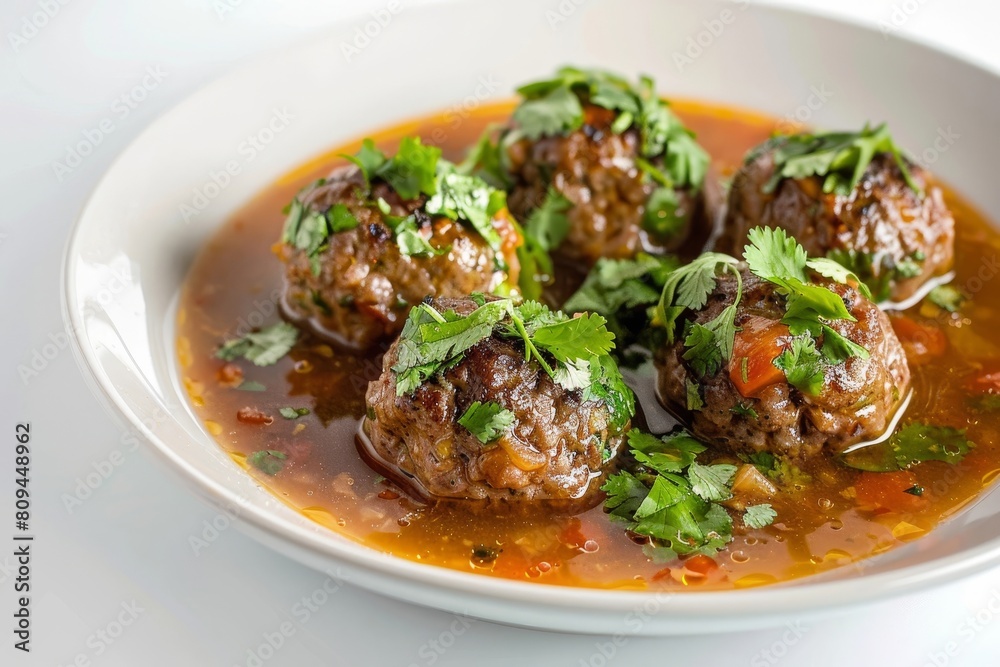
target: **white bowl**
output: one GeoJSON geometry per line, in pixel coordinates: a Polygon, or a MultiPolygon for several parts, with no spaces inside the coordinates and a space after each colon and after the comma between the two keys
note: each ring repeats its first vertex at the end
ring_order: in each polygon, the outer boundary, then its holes
{"type": "Polygon", "coordinates": [[[1000,211],[994,164],[1000,145],[995,115],[1000,107],[1000,78],[949,55],[861,27],[779,9],[758,6],[642,0],[590,3],[564,2],[547,11],[532,0],[508,0],[502,3],[450,2],[391,12],[388,24],[358,22],[371,43],[354,53],[342,41],[356,26],[341,26],[327,37],[257,61],[207,87],[156,121],[116,161],[92,195],[69,241],[65,266],[65,307],[82,361],[106,399],[196,491],[239,516],[241,524],[260,541],[310,566],[369,589],[407,601],[510,624],[563,631],[660,635],[747,629],[844,610],[861,603],[947,582],[1000,562],[1000,494],[992,492],[923,539],[863,563],[807,579],[751,590],[662,594],[590,590],[498,580],[397,559],[366,548],[317,525],[281,503],[232,463],[192,414],[175,377],[172,324],[174,299],[196,251],[234,210],[283,173],[338,143],[415,115],[462,104],[478,95],[509,96],[513,87],[566,63],[596,65],[630,74],[648,71],[665,94],[726,102],[829,127],[856,127],[868,120],[889,120],[896,137],[985,211],[1000,211]]]}

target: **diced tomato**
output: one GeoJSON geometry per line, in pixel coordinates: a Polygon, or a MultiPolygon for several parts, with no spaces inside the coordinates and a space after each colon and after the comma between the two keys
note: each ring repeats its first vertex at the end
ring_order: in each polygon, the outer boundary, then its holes
{"type": "Polygon", "coordinates": [[[903,346],[909,363],[913,365],[920,365],[934,358],[942,355],[947,351],[948,343],[946,334],[936,324],[919,322],[907,316],[894,316],[890,318],[896,334],[903,346]]]}
{"type": "Polygon", "coordinates": [[[920,510],[927,504],[926,498],[921,495],[915,495],[906,491],[919,487],[916,476],[910,471],[897,471],[893,472],[862,472],[855,483],[856,497],[861,506],[873,506],[895,512],[908,512],[920,510]]]}
{"type": "Polygon", "coordinates": [[[783,351],[790,334],[787,326],[776,321],[756,316],[741,325],[741,330],[736,333],[733,352],[729,365],[730,380],[742,396],[749,398],[768,386],[785,381],[784,372],[776,367],[773,362],[783,351]]]}
{"type": "Polygon", "coordinates": [[[967,381],[968,388],[972,391],[984,394],[1000,394],[1000,370],[994,370],[979,373],[973,376],[967,381]]]}
{"type": "Polygon", "coordinates": [[[581,548],[587,543],[588,539],[582,531],[582,523],[580,519],[573,517],[568,522],[561,531],[558,537],[560,543],[574,549],[581,548]]]}
{"type": "Polygon", "coordinates": [[[711,557],[701,554],[697,554],[683,561],[683,567],[690,573],[703,576],[707,576],[711,573],[719,568],[718,563],[711,557]]]}

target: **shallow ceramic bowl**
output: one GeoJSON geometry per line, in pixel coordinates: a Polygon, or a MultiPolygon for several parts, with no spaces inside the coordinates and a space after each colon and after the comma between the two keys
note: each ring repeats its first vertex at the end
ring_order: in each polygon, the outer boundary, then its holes
{"type": "Polygon", "coordinates": [[[660,635],[747,629],[844,610],[869,601],[944,583],[1000,562],[1000,493],[989,493],[928,536],[882,556],[825,575],[763,588],[725,592],[662,594],[575,589],[493,579],[394,558],[349,541],[295,513],[238,469],[193,416],[177,383],[172,341],[173,306],[181,283],[196,251],[234,210],[276,178],[331,146],[409,117],[449,107],[459,109],[481,97],[509,97],[514,86],[569,62],[655,76],[664,94],[725,102],[828,127],[857,127],[867,120],[890,120],[896,138],[985,211],[1000,211],[995,165],[1000,146],[995,117],[1000,105],[1000,78],[945,53],[853,25],[768,7],[645,0],[540,5],[532,0],[508,0],[502,3],[449,2],[402,9],[383,28],[367,18],[328,29],[324,38],[257,61],[203,89],[155,122],[116,161],[94,192],[70,239],[65,263],[65,307],[83,364],[108,402],[150,442],[152,448],[197,491],[221,507],[236,508],[242,525],[260,541],[306,564],[366,588],[410,602],[510,624],[563,631],[660,635]],[[363,49],[346,48],[359,26],[373,35],[363,49]]]}

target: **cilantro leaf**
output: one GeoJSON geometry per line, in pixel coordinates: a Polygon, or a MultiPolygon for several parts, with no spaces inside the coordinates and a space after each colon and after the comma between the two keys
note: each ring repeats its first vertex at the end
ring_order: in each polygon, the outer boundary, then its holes
{"type": "Polygon", "coordinates": [[[814,340],[808,335],[794,337],[790,348],[786,349],[774,360],[773,364],[784,372],[787,380],[790,384],[806,394],[814,396],[819,395],[823,388],[825,380],[825,376],[821,353],[816,349],[814,340]]]}
{"type": "Polygon", "coordinates": [[[579,128],[583,122],[583,110],[579,99],[569,87],[559,86],[539,97],[525,100],[515,109],[512,118],[521,134],[534,141],[545,135],[556,135],[579,128]]]}
{"type": "Polygon", "coordinates": [[[589,362],[590,374],[590,385],[584,389],[583,400],[599,400],[605,403],[610,412],[610,423],[613,428],[620,431],[626,427],[635,413],[635,397],[632,391],[625,382],[617,365],[609,355],[593,357],[589,362]]]}
{"type": "Polygon", "coordinates": [[[686,309],[699,310],[706,304],[709,296],[716,287],[717,276],[724,272],[730,272],[739,279],[738,261],[734,258],[718,253],[704,253],[690,263],[671,272],[666,278],[656,310],[656,324],[665,328],[667,332],[668,342],[672,343],[675,336],[676,321],[686,309]]]}
{"type": "Polygon", "coordinates": [[[340,156],[354,163],[361,171],[366,183],[370,185],[372,179],[388,160],[385,154],[375,146],[374,141],[370,138],[364,138],[361,149],[353,156],[344,154],[340,156]]]}
{"type": "Polygon", "coordinates": [[[411,216],[407,218],[397,226],[395,231],[396,243],[401,254],[407,256],[426,257],[445,254],[450,250],[450,245],[443,248],[436,248],[420,233],[415,219],[411,216]]]}
{"type": "Polygon", "coordinates": [[[552,251],[560,245],[570,230],[570,222],[566,214],[573,204],[554,187],[550,187],[542,204],[533,210],[525,223],[525,233],[538,242],[540,248],[546,252],[552,251]]]}
{"type": "Polygon", "coordinates": [[[531,337],[533,343],[551,354],[559,361],[564,362],[570,359],[588,359],[593,356],[606,355],[614,346],[614,335],[604,327],[606,321],[602,316],[594,314],[584,314],[574,318],[569,318],[557,323],[551,324],[538,328],[531,337]]]}
{"type": "Polygon", "coordinates": [[[743,521],[746,526],[753,529],[759,529],[772,524],[777,515],[770,504],[759,504],[746,507],[743,517],[743,521]]]}
{"type": "Polygon", "coordinates": [[[627,436],[634,465],[608,478],[602,489],[608,494],[605,505],[612,518],[634,532],[651,537],[651,542],[644,549],[652,558],[669,560],[691,553],[715,554],[732,540],[733,522],[726,509],[716,502],[731,497],[730,485],[737,468],[729,464],[701,465],[694,460],[706,448],[684,430],[660,438],[632,429],[627,436]]]}
{"type": "Polygon", "coordinates": [[[699,411],[703,409],[705,404],[700,392],[700,388],[698,384],[689,379],[685,379],[685,387],[686,399],[685,404],[687,409],[691,411],[699,411]]]}
{"type": "Polygon", "coordinates": [[[492,401],[484,403],[477,401],[470,405],[457,422],[464,427],[482,443],[487,444],[496,440],[515,423],[516,417],[513,412],[492,401]]]}
{"type": "Polygon", "coordinates": [[[662,239],[672,239],[676,237],[683,231],[688,217],[678,214],[680,203],[679,197],[672,187],[661,186],[653,191],[646,202],[643,218],[643,228],[662,239]]]}
{"type": "Polygon", "coordinates": [[[721,464],[705,466],[692,461],[688,469],[687,475],[692,491],[700,497],[709,501],[724,501],[732,496],[730,484],[737,471],[736,466],[728,464],[721,464]]]}
{"type": "Polygon", "coordinates": [[[453,220],[463,219],[469,221],[473,227],[487,242],[499,259],[503,243],[499,234],[492,224],[491,197],[496,190],[479,177],[461,174],[453,168],[447,168],[439,176],[435,194],[426,202],[425,211],[431,215],[443,215],[453,220]]]}
{"type": "Polygon", "coordinates": [[[961,461],[975,445],[966,438],[965,431],[948,427],[931,426],[919,423],[911,423],[897,431],[890,439],[890,445],[895,454],[896,461],[900,468],[904,469],[921,462],[933,460],[955,464],[961,461]]]}
{"type": "Polygon", "coordinates": [[[928,293],[927,298],[930,302],[947,311],[953,313],[958,311],[965,299],[962,293],[956,287],[949,285],[939,285],[933,289],[928,293]]]}
{"type": "Polygon", "coordinates": [[[744,257],[751,272],[765,280],[778,283],[793,279],[803,284],[807,280],[805,270],[807,263],[807,254],[800,244],[781,228],[755,227],[749,231],[747,238],[749,243],[744,250],[744,257]]]}
{"type": "Polygon", "coordinates": [[[251,453],[246,459],[251,465],[267,475],[274,476],[283,469],[288,455],[283,452],[275,450],[262,450],[251,453]]]}
{"type": "Polygon", "coordinates": [[[742,403],[736,403],[730,410],[733,414],[755,420],[760,419],[758,414],[752,405],[746,405],[742,403]]]}
{"type": "Polygon", "coordinates": [[[621,517],[631,519],[642,502],[648,494],[648,488],[637,478],[626,470],[608,477],[601,489],[608,495],[605,501],[605,507],[610,510],[612,514],[621,517]]]}
{"type": "Polygon", "coordinates": [[[505,137],[502,143],[508,146],[523,136],[533,140],[545,135],[564,134],[579,129],[583,123],[583,104],[591,104],[617,113],[609,129],[618,135],[633,127],[639,133],[641,157],[663,163],[661,184],[672,187],[700,190],[710,161],[707,152],[694,140],[694,136],[670,109],[668,103],[656,94],[654,80],[644,75],[636,86],[618,75],[598,70],[563,67],[551,78],[519,87],[518,92],[524,99],[512,115],[517,127],[505,137]]]}
{"type": "Polygon", "coordinates": [[[908,468],[923,462],[934,460],[957,465],[976,444],[967,439],[965,430],[924,424],[919,422],[912,422],[896,431],[890,438],[874,444],[853,448],[842,454],[841,459],[847,466],[872,472],[890,472],[908,468]]]}
{"type": "Polygon", "coordinates": [[[723,358],[722,353],[716,341],[716,336],[714,331],[705,326],[695,323],[688,326],[688,333],[683,343],[687,349],[681,357],[690,362],[692,368],[699,377],[711,376],[718,372],[722,365],[723,358]]]}
{"type": "Polygon", "coordinates": [[[297,418],[310,414],[310,410],[307,408],[281,407],[278,412],[286,419],[291,420],[299,419],[297,418]]]}
{"type": "Polygon", "coordinates": [[[648,348],[654,348],[656,332],[650,328],[649,307],[657,305],[666,276],[679,265],[674,257],[654,257],[641,252],[635,259],[619,260],[603,258],[598,261],[588,274],[583,284],[562,306],[566,312],[594,312],[606,317],[608,330],[616,336],[616,354],[624,353],[633,343],[641,341],[648,348]]]}
{"type": "Polygon", "coordinates": [[[272,325],[248,334],[244,337],[227,341],[216,351],[216,357],[228,361],[232,361],[242,357],[258,366],[267,366],[272,365],[289,352],[297,340],[299,333],[296,327],[286,322],[279,322],[272,325]]]}
{"type": "MultiPolygon", "coordinates": [[[[839,363],[852,356],[868,357],[868,350],[841,336],[824,322],[832,320],[856,321],[839,295],[826,287],[807,282],[806,267],[840,282],[857,281],[857,276],[830,259],[809,259],[802,247],[782,229],[758,227],[751,230],[747,236],[751,243],[745,247],[744,256],[751,272],[778,287],[778,293],[786,297],[785,314],[780,322],[787,324],[792,335],[809,334],[814,340],[824,334],[824,356],[832,363],[839,363]]],[[[800,381],[806,382],[806,378],[797,376],[800,381]]]]}
{"type": "Polygon", "coordinates": [[[835,365],[853,357],[867,359],[871,356],[866,348],[852,341],[827,325],[823,325],[823,342],[821,352],[828,363],[835,365]]]}
{"type": "Polygon", "coordinates": [[[414,199],[423,194],[431,196],[436,193],[437,181],[436,177],[438,161],[441,155],[441,148],[423,145],[419,137],[407,136],[402,139],[397,153],[375,170],[374,175],[387,181],[403,199],[414,199]]]}
{"type": "Polygon", "coordinates": [[[607,405],[612,426],[622,431],[635,411],[634,395],[625,383],[617,366],[608,354],[614,346],[614,336],[606,329],[604,320],[599,314],[570,318],[561,312],[554,312],[538,302],[529,301],[515,307],[508,298],[485,302],[480,294],[477,308],[466,316],[450,311],[441,314],[430,304],[422,303],[411,310],[399,339],[396,362],[391,368],[396,374],[396,393],[401,396],[409,395],[424,382],[460,362],[466,350],[495,334],[521,341],[524,346],[526,363],[533,360],[556,382],[568,390],[582,390],[584,400],[601,400],[607,405]]]}
{"type": "Polygon", "coordinates": [[[831,258],[818,257],[808,259],[807,264],[809,268],[823,276],[831,279],[841,284],[855,286],[862,295],[868,299],[872,299],[872,294],[867,284],[860,279],[858,275],[838,262],[831,258]]]}
{"type": "Polygon", "coordinates": [[[683,431],[674,434],[661,437],[654,436],[633,428],[627,434],[628,443],[631,453],[637,462],[660,473],[680,473],[694,462],[697,455],[706,450],[705,446],[683,431]]]}
{"type": "Polygon", "coordinates": [[[479,176],[494,188],[505,189],[510,186],[510,178],[504,166],[500,142],[493,138],[497,131],[498,126],[494,124],[487,127],[476,143],[469,151],[465,159],[456,167],[459,173],[479,176]]]}
{"type": "Polygon", "coordinates": [[[889,134],[887,125],[884,123],[874,128],[867,125],[859,132],[805,133],[777,138],[770,143],[775,147],[775,170],[771,179],[764,187],[764,192],[773,192],[783,178],[800,179],[815,176],[823,178],[823,192],[847,195],[857,186],[874,157],[882,152],[892,156],[906,183],[916,193],[922,196],[922,191],[913,180],[902,151],[889,134]]]}

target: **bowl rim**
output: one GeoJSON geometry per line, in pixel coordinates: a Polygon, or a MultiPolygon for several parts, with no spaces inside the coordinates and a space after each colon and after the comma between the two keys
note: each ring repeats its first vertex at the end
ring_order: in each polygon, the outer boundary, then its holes
{"type": "MultiPolygon", "coordinates": [[[[936,557],[926,562],[841,580],[810,582],[816,575],[746,589],[663,591],[614,590],[517,581],[485,576],[389,555],[321,526],[317,532],[287,523],[265,508],[242,502],[237,492],[207,475],[175,451],[132,411],[103,369],[88,338],[85,313],[79,307],[81,293],[73,279],[83,256],[77,251],[86,228],[84,222],[96,196],[116,176],[125,153],[156,130],[162,121],[220,84],[258,66],[276,54],[307,48],[330,39],[328,34],[315,33],[304,40],[269,49],[242,60],[183,96],[152,120],[116,155],[80,206],[66,242],[61,263],[60,292],[63,317],[68,323],[74,354],[87,382],[97,388],[97,395],[145,441],[167,467],[192,486],[203,497],[220,508],[241,506],[234,520],[269,547],[317,569],[316,564],[335,559],[339,578],[346,565],[345,580],[387,596],[435,608],[447,607],[423,601],[410,590],[393,592],[389,586],[351,580],[354,574],[374,575],[388,582],[406,582],[467,596],[559,609],[601,613],[628,613],[668,593],[672,598],[666,612],[657,612],[662,620],[692,618],[731,619],[751,615],[785,617],[829,613],[852,605],[891,598],[946,584],[1000,564],[1000,535],[954,554],[936,557]],[[294,547],[296,554],[260,538],[266,535],[294,547]]],[[[963,67],[977,70],[1000,83],[1000,73],[950,48],[897,32],[886,37],[933,53],[963,67]]],[[[838,24],[873,34],[875,27],[859,18],[836,16],[828,12],[766,3],[754,9],[838,24]]],[[[464,0],[439,0],[414,6],[413,12],[468,2],[464,0]]],[[[353,12],[329,25],[343,24],[358,13],[353,12]]],[[[996,489],[984,489],[977,499],[996,489]]]]}

